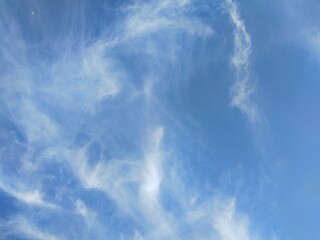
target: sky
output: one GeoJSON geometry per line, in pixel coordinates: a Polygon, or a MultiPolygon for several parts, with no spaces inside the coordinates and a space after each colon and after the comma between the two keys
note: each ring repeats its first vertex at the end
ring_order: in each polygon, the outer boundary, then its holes
{"type": "Polygon", "coordinates": [[[67,240],[71,239],[152,240],[302,240],[318,240],[320,236],[318,224],[320,213],[320,107],[320,93],[320,2],[315,0],[255,0],[74,0],[0,0],[0,240],[67,240]]]}

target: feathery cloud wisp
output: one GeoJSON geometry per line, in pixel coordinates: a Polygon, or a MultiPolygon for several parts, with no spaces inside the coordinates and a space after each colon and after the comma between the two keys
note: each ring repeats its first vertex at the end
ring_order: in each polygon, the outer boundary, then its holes
{"type": "MultiPolygon", "coordinates": [[[[1,35],[0,40],[6,44],[0,50],[12,58],[2,60],[15,66],[2,74],[9,80],[0,87],[4,103],[8,110],[7,118],[13,130],[7,134],[21,144],[21,155],[10,158],[9,149],[1,149],[15,164],[0,187],[19,200],[27,203],[25,209],[20,209],[22,218],[12,220],[15,224],[0,226],[14,236],[23,235],[38,239],[57,239],[41,229],[40,218],[33,206],[59,206],[59,212],[48,213],[49,209],[41,209],[39,214],[53,227],[66,229],[61,235],[67,239],[81,238],[86,239],[136,239],[211,239],[215,237],[227,240],[235,236],[241,236],[242,240],[253,239],[248,218],[237,212],[234,200],[231,205],[228,197],[220,201],[221,211],[216,209],[213,195],[195,199],[193,195],[201,195],[202,188],[197,189],[179,179],[179,169],[174,166],[174,157],[169,154],[175,151],[175,144],[168,144],[167,137],[176,133],[161,114],[159,106],[162,101],[157,87],[169,84],[167,77],[172,69],[183,61],[183,46],[190,51],[198,50],[197,44],[190,50],[190,46],[201,39],[209,39],[214,36],[212,26],[199,18],[199,12],[194,13],[199,7],[196,2],[183,0],[172,1],[166,0],[148,3],[141,1],[117,9],[121,17],[116,18],[112,28],[102,28],[94,37],[89,34],[77,38],[78,44],[72,37],[73,32],[80,32],[73,20],[68,35],[63,34],[65,51],[60,51],[48,59],[30,53],[27,41],[18,30],[8,33],[0,26],[1,35]],[[3,39],[5,35],[25,44],[11,44],[3,39]],[[9,189],[13,176],[20,178],[18,183],[9,189]],[[28,224],[25,220],[30,212],[35,215],[28,224]],[[10,52],[22,52],[20,59],[10,52]],[[44,200],[50,198],[50,204],[44,200]],[[66,222],[59,219],[71,219],[66,222]]],[[[237,71],[237,80],[234,86],[233,104],[241,109],[252,122],[256,119],[254,107],[250,109],[248,64],[251,48],[250,38],[233,2],[229,1],[228,9],[235,26],[235,53],[232,61],[237,71]]],[[[41,52],[47,45],[59,48],[54,41],[33,47],[41,52]]]]}
{"type": "Polygon", "coordinates": [[[22,238],[29,238],[39,240],[62,240],[63,238],[55,236],[55,235],[39,230],[38,228],[32,225],[28,219],[20,216],[19,216],[12,218],[4,222],[0,222],[0,227],[1,233],[0,235],[2,239],[9,239],[18,236],[22,238]]]}
{"type": "Polygon", "coordinates": [[[252,100],[252,96],[255,87],[250,73],[250,66],[252,47],[251,38],[246,29],[244,22],[241,18],[239,12],[238,7],[233,0],[224,0],[225,8],[229,15],[233,23],[235,28],[234,33],[234,52],[232,57],[231,62],[235,70],[235,81],[231,89],[231,105],[239,108],[246,117],[252,123],[259,121],[260,116],[256,105],[252,100]]]}

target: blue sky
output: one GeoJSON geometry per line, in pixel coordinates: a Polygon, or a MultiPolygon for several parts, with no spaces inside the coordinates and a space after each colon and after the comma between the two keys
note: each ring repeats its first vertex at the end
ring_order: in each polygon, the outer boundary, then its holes
{"type": "Polygon", "coordinates": [[[320,231],[317,222],[320,216],[319,163],[320,115],[320,80],[320,26],[319,21],[320,1],[282,0],[277,1],[221,0],[103,1],[1,0],[0,8],[0,239],[37,239],[41,240],[74,239],[160,240],[164,239],[227,240],[318,240],[320,231]]]}

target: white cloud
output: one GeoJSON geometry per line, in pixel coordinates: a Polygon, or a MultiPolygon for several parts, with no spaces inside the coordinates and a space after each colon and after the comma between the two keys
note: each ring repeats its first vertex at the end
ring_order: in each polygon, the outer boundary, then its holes
{"type": "Polygon", "coordinates": [[[150,137],[148,135],[145,149],[143,149],[144,155],[143,159],[111,160],[107,162],[100,161],[94,166],[89,166],[87,160],[85,150],[73,153],[68,152],[74,171],[78,176],[85,187],[89,188],[98,189],[106,193],[109,197],[115,201],[120,209],[133,217],[138,221],[146,222],[158,228],[157,232],[166,233],[170,232],[170,228],[167,222],[167,219],[160,203],[160,187],[162,179],[162,170],[163,154],[161,148],[161,143],[164,132],[164,128],[160,127],[151,131],[150,137]]]}
{"type": "Polygon", "coordinates": [[[88,86],[95,86],[96,88],[95,95],[89,97],[96,97],[98,101],[103,99],[103,98],[116,96],[120,90],[120,84],[119,80],[114,75],[112,70],[110,70],[112,63],[113,63],[111,59],[109,60],[107,57],[108,44],[98,41],[91,46],[85,50],[83,57],[82,55],[83,73],[84,79],[80,82],[85,82],[85,79],[88,78],[91,80],[88,84],[88,86]]]}
{"type": "Polygon", "coordinates": [[[64,239],[44,231],[42,231],[35,226],[30,223],[30,219],[25,218],[25,217],[18,216],[10,219],[5,222],[0,222],[0,227],[1,231],[0,236],[1,239],[9,239],[9,237],[16,237],[31,238],[37,240],[53,240],[64,239]]]}
{"type": "MultiPolygon", "coordinates": [[[[127,239],[144,239],[143,236],[147,239],[161,239],[165,238],[176,239],[183,239],[187,236],[181,233],[180,229],[188,228],[190,232],[187,239],[210,239],[214,238],[220,240],[260,240],[259,235],[252,231],[249,216],[238,212],[236,208],[236,199],[232,198],[212,196],[213,200],[192,198],[187,193],[175,188],[180,185],[174,182],[178,179],[172,179],[171,186],[165,185],[169,182],[164,183],[162,178],[170,176],[165,171],[170,164],[167,160],[162,147],[164,136],[164,128],[158,127],[151,131],[144,148],[144,159],[112,160],[106,163],[100,162],[91,168],[87,164],[87,160],[82,152],[82,160],[78,159],[73,162],[76,164],[75,170],[84,185],[89,188],[97,189],[106,193],[109,197],[115,201],[120,211],[130,216],[143,227],[143,235],[139,232],[134,233],[134,236],[127,239]],[[164,207],[162,200],[164,195],[174,185],[174,191],[180,193],[175,200],[176,207],[182,210],[181,215],[174,215],[164,207]],[[206,232],[201,230],[206,227],[206,232]]],[[[77,210],[82,216],[86,215],[86,209],[81,203],[77,203],[77,210]]]]}
{"type": "Polygon", "coordinates": [[[139,232],[140,231],[135,231],[134,235],[132,239],[133,240],[144,240],[144,239],[139,232]]]}
{"type": "Polygon", "coordinates": [[[50,118],[45,114],[38,109],[34,102],[28,99],[23,99],[19,111],[16,117],[19,119],[18,121],[24,128],[28,137],[28,141],[31,143],[42,142],[51,142],[55,139],[58,138],[60,129],[58,125],[50,118]]]}
{"type": "Polygon", "coordinates": [[[11,192],[9,191],[13,196],[19,200],[24,202],[28,204],[42,206],[52,208],[56,207],[55,206],[49,203],[48,203],[44,200],[42,195],[40,191],[38,190],[37,190],[29,192],[29,191],[22,192],[12,191],[11,192]]]}
{"type": "Polygon", "coordinates": [[[55,208],[56,206],[44,200],[43,195],[39,189],[35,189],[35,187],[31,187],[31,189],[25,185],[25,183],[19,181],[15,181],[11,178],[11,183],[7,184],[6,182],[2,181],[0,183],[0,189],[1,189],[18,200],[19,201],[29,205],[44,207],[51,208],[55,208]]]}
{"type": "Polygon", "coordinates": [[[81,215],[84,219],[88,227],[91,228],[93,227],[96,215],[94,212],[89,209],[88,208],[84,202],[79,199],[77,199],[75,203],[75,209],[77,214],[81,215]]]}
{"type": "Polygon", "coordinates": [[[108,58],[108,51],[110,50],[109,39],[101,40],[100,39],[87,46],[83,47],[77,52],[67,52],[61,55],[59,59],[49,67],[50,69],[50,79],[49,83],[43,86],[39,87],[39,93],[45,95],[45,99],[51,103],[54,102],[55,106],[63,110],[68,110],[77,113],[81,111],[94,114],[97,106],[100,102],[107,99],[114,98],[121,92],[122,83],[125,73],[119,66],[114,59],[108,58]]]}
{"type": "Polygon", "coordinates": [[[78,199],[77,201],[76,199],[76,212],[84,217],[86,217],[88,215],[88,211],[86,206],[82,201],[78,199]]]}
{"type": "Polygon", "coordinates": [[[230,199],[222,202],[218,201],[215,201],[215,209],[213,215],[213,226],[219,236],[219,240],[235,240],[233,239],[242,240],[255,240],[259,239],[250,231],[250,222],[248,217],[244,215],[237,213],[235,203],[235,199],[230,199]]]}
{"type": "Polygon", "coordinates": [[[124,31],[126,38],[130,39],[139,37],[149,35],[153,33],[161,33],[164,31],[177,31],[182,30],[190,34],[209,35],[213,35],[213,30],[209,26],[202,23],[196,19],[190,19],[190,17],[185,17],[183,12],[186,12],[189,1],[183,0],[176,1],[178,0],[171,1],[165,0],[163,1],[155,1],[151,3],[136,2],[136,3],[126,8],[126,10],[128,13],[128,18],[126,22],[126,27],[124,31]]]}
{"type": "Polygon", "coordinates": [[[140,196],[147,205],[152,205],[157,203],[158,195],[160,190],[160,186],[162,179],[162,174],[161,172],[162,168],[161,166],[163,158],[160,148],[161,141],[164,133],[164,129],[160,127],[155,130],[152,135],[150,141],[150,147],[149,145],[150,150],[146,152],[145,159],[143,164],[142,177],[142,182],[140,188],[140,196]]]}
{"type": "Polygon", "coordinates": [[[123,234],[120,234],[120,236],[121,240],[143,240],[145,239],[138,230],[135,230],[132,236],[131,236],[127,238],[124,237],[123,234]]]}
{"type": "MultiPolygon", "coordinates": [[[[177,62],[177,53],[180,48],[177,33],[207,37],[213,34],[212,28],[195,17],[188,15],[189,0],[145,2],[139,1],[124,9],[125,15],[114,32],[103,35],[91,40],[91,44],[82,44],[78,52],[64,51],[57,55],[57,59],[49,64],[32,66],[20,64],[16,59],[11,60],[30,75],[21,70],[17,75],[26,77],[17,79],[5,92],[6,98],[13,112],[13,120],[19,123],[26,133],[28,148],[21,171],[25,173],[16,184],[8,185],[9,180],[0,185],[3,190],[27,204],[52,208],[56,205],[45,202],[45,196],[35,185],[41,182],[46,170],[41,169],[41,164],[45,165],[51,161],[63,163],[60,171],[69,164],[73,172],[65,179],[66,199],[80,190],[69,189],[69,182],[74,181],[74,177],[78,178],[83,187],[82,191],[93,189],[103,192],[116,204],[121,214],[134,222],[140,229],[133,232],[129,239],[137,240],[148,239],[211,239],[218,236],[222,240],[241,240],[254,239],[250,230],[249,217],[237,213],[234,200],[220,200],[219,204],[211,202],[207,199],[200,201],[193,197],[203,189],[192,189],[185,182],[180,182],[168,173],[169,169],[179,175],[167,154],[165,140],[165,127],[144,127],[138,131],[144,138],[136,145],[140,147],[134,156],[128,155],[121,158],[101,159],[93,163],[89,162],[89,146],[91,140],[106,141],[100,135],[108,135],[113,142],[120,141],[117,134],[112,135],[105,126],[126,129],[126,125],[112,125],[107,121],[97,124],[96,128],[89,128],[106,117],[102,113],[94,122],[89,121],[100,113],[97,110],[102,101],[117,97],[126,90],[126,84],[131,86],[135,91],[137,87],[126,79],[126,72],[111,53],[117,47],[123,47],[130,51],[149,55],[144,59],[145,68],[141,78],[145,79],[141,91],[148,106],[145,111],[147,126],[154,126],[152,119],[162,122],[152,115],[158,108],[152,106],[157,85],[170,63],[177,62]],[[73,143],[76,134],[82,131],[89,137],[88,143],[75,147],[73,143]],[[171,196],[179,214],[169,210],[164,201],[170,191],[175,192],[171,196]],[[38,183],[28,187],[22,183],[29,174],[34,174],[38,183]],[[41,84],[32,75],[45,70],[47,79],[43,78],[41,84]],[[49,114],[44,103],[52,107],[54,114],[49,114]],[[191,236],[184,236],[185,228],[190,232],[191,236]],[[190,188],[185,192],[181,188],[190,188]]],[[[252,123],[257,120],[257,111],[250,99],[253,87],[250,81],[249,66],[251,50],[251,40],[239,15],[236,5],[230,0],[226,0],[228,11],[235,26],[235,50],[232,61],[237,73],[237,79],[232,90],[232,105],[239,107],[252,123]]],[[[12,219],[9,225],[2,225],[3,229],[14,229],[15,233],[37,239],[57,239],[56,237],[40,230],[22,218],[12,219]]],[[[108,225],[108,221],[97,223],[99,213],[90,208],[78,198],[72,207],[72,214],[83,217],[89,227],[96,231],[108,225]]],[[[62,211],[68,212],[67,206],[62,206],[62,211]]],[[[63,191],[56,188],[57,195],[63,191]]],[[[108,101],[108,107],[114,107],[108,101]]]]}
{"type": "Polygon", "coordinates": [[[235,27],[234,34],[234,52],[231,61],[236,73],[236,78],[234,83],[231,89],[231,105],[239,108],[251,123],[254,123],[260,120],[259,113],[257,107],[251,98],[255,87],[252,81],[250,73],[250,66],[252,47],[251,38],[247,31],[243,20],[241,19],[238,8],[236,4],[233,0],[225,0],[224,3],[226,11],[228,12],[235,27]]]}
{"type": "Polygon", "coordinates": [[[310,28],[312,29],[305,30],[302,35],[302,38],[303,46],[307,48],[307,49],[314,58],[318,61],[320,60],[320,29],[318,28],[310,28]]]}
{"type": "Polygon", "coordinates": [[[314,49],[316,53],[320,53],[320,32],[318,33],[317,33],[313,35],[311,35],[310,39],[309,37],[310,41],[310,42],[314,49]]]}

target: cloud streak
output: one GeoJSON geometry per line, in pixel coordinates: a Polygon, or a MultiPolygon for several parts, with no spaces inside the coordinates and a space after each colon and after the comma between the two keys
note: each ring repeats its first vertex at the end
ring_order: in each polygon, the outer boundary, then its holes
{"type": "Polygon", "coordinates": [[[252,96],[254,92],[255,87],[252,81],[252,77],[250,73],[250,67],[252,48],[251,38],[246,29],[245,24],[239,13],[238,7],[233,0],[225,0],[224,3],[225,8],[229,15],[235,28],[234,33],[234,51],[233,55],[231,59],[231,63],[235,70],[236,78],[234,83],[231,89],[231,105],[240,109],[245,116],[251,123],[257,123],[260,119],[259,112],[257,106],[252,100],[252,96]]]}
{"type": "MultiPolygon", "coordinates": [[[[41,40],[42,30],[51,27],[39,22],[41,35],[30,27],[26,27],[34,38],[30,40],[13,20],[1,21],[1,51],[6,57],[1,60],[16,67],[0,73],[7,83],[1,85],[1,104],[7,108],[0,113],[6,120],[7,137],[21,145],[20,155],[8,154],[11,150],[4,144],[1,149],[2,155],[12,156],[9,160],[15,163],[10,169],[2,169],[5,173],[0,186],[4,191],[27,205],[19,210],[19,216],[13,215],[1,224],[0,238],[23,237],[38,239],[106,239],[165,239],[211,239],[230,240],[236,237],[240,240],[255,239],[252,233],[249,216],[237,212],[235,197],[218,198],[215,194],[207,195],[181,178],[179,166],[190,159],[175,159],[176,145],[168,140],[177,133],[167,119],[170,113],[165,108],[160,90],[168,86],[170,81],[182,81],[181,76],[168,78],[172,70],[184,62],[184,49],[197,48],[199,40],[214,38],[215,32],[210,24],[199,17],[204,10],[212,6],[199,7],[197,2],[181,0],[172,1],[166,0],[149,3],[141,1],[114,7],[117,14],[111,27],[102,27],[74,39],[73,32],[85,32],[84,27],[71,19],[68,34],[52,40],[41,40]],[[12,51],[23,53],[21,59],[15,56],[9,59],[12,51]],[[65,47],[65,51],[55,52],[51,49],[59,48],[60,44],[65,47]],[[59,238],[48,232],[57,232],[64,229],[59,238]],[[46,231],[42,221],[53,228],[46,231]],[[11,26],[7,32],[5,25],[11,26]],[[4,36],[17,44],[12,44],[4,36]],[[48,45],[53,53],[49,54],[48,45]],[[27,222],[29,215],[34,216],[27,222]],[[50,212],[54,208],[58,211],[50,212]]],[[[232,90],[232,105],[241,109],[251,122],[258,121],[257,111],[250,99],[252,91],[249,70],[251,40],[239,15],[236,5],[231,1],[226,1],[228,11],[235,26],[235,50],[232,61],[237,73],[237,78],[232,90]]],[[[28,21],[36,15],[32,9],[28,21]]],[[[102,23],[111,21],[107,15],[102,23]]],[[[73,9],[71,4],[65,9],[73,9]]],[[[70,15],[79,13],[71,11],[70,15]]]]}
{"type": "Polygon", "coordinates": [[[5,222],[1,222],[0,224],[1,234],[1,238],[5,239],[9,239],[13,237],[17,237],[28,238],[39,240],[53,240],[64,239],[56,236],[46,232],[44,232],[40,230],[31,224],[29,220],[23,217],[18,216],[18,217],[13,218],[5,222]]]}
{"type": "Polygon", "coordinates": [[[250,232],[250,223],[248,217],[244,215],[237,213],[235,205],[235,199],[230,199],[222,204],[220,203],[216,203],[216,211],[213,217],[213,227],[217,232],[221,240],[231,240],[235,239],[242,240],[256,240],[259,238],[253,234],[255,233],[250,232]]]}
{"type": "Polygon", "coordinates": [[[49,203],[48,201],[44,199],[44,195],[42,191],[40,190],[38,186],[29,186],[16,177],[14,178],[10,178],[10,182],[6,182],[6,177],[10,177],[5,175],[3,171],[1,171],[0,189],[13,197],[21,203],[26,204],[30,206],[42,207],[52,209],[57,207],[53,204],[49,203]]]}

